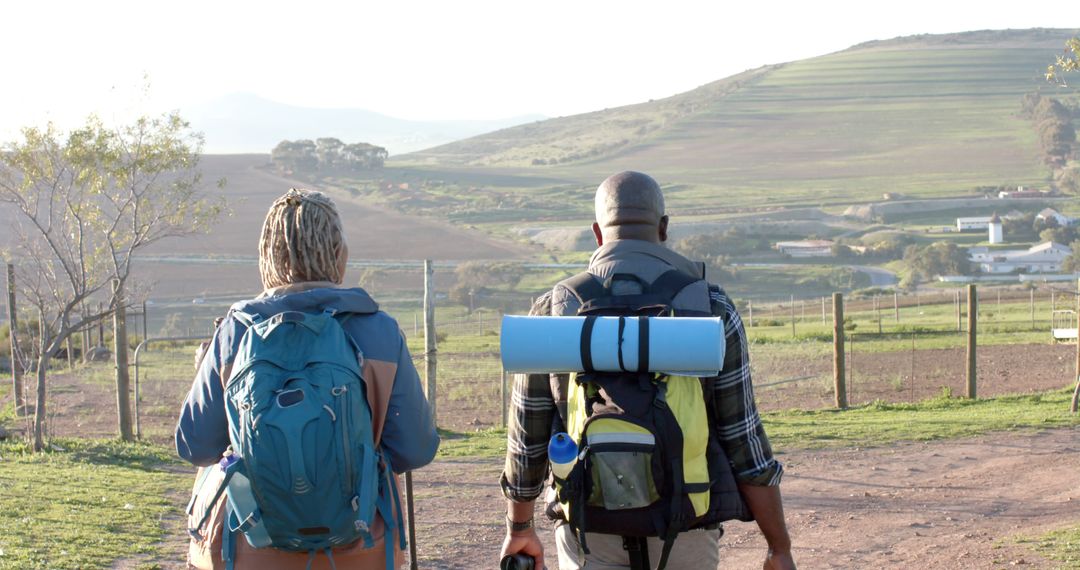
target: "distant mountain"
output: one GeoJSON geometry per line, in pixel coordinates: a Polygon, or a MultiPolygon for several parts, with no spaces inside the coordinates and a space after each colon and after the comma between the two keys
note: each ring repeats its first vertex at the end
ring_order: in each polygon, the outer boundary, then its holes
{"type": "Polygon", "coordinates": [[[529,115],[497,120],[414,121],[401,119],[362,109],[328,109],[300,107],[271,101],[248,93],[235,93],[182,109],[181,113],[195,129],[204,132],[206,139],[206,152],[213,154],[238,153],[268,153],[280,140],[311,139],[322,137],[334,137],[346,142],[366,142],[387,148],[391,154],[415,151],[480,134],[542,119],[542,115],[529,115]]]}

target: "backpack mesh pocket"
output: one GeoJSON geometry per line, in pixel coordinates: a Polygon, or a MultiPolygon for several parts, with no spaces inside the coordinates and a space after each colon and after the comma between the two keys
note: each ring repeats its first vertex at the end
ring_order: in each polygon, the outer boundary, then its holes
{"type": "Polygon", "coordinates": [[[609,510],[622,510],[646,507],[656,502],[659,498],[653,471],[653,457],[655,449],[655,437],[649,432],[641,433],[637,425],[633,432],[614,432],[590,433],[588,437],[591,491],[587,500],[588,505],[609,510]]]}

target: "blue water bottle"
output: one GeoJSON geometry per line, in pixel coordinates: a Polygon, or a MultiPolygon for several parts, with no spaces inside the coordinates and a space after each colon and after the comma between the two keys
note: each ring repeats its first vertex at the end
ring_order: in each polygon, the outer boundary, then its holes
{"type": "Polygon", "coordinates": [[[576,462],[578,453],[578,447],[572,438],[566,432],[560,432],[553,435],[549,443],[548,452],[551,465],[551,469],[554,476],[560,479],[565,479],[569,474],[576,462]]]}

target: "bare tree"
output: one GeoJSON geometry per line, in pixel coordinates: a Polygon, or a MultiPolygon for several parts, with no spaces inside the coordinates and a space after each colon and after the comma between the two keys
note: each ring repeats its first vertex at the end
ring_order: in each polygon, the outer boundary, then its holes
{"type": "MultiPolygon", "coordinates": [[[[109,128],[92,116],[84,126],[65,135],[53,126],[23,129],[22,140],[9,144],[0,155],[0,202],[14,210],[17,221],[13,255],[18,259],[20,287],[40,320],[36,354],[36,402],[33,429],[33,448],[41,450],[46,409],[46,376],[49,363],[75,331],[114,312],[117,302],[111,283],[118,283],[121,290],[131,275],[137,251],[164,238],[190,234],[205,229],[224,210],[223,200],[205,195],[197,166],[203,138],[175,113],[156,117],[144,117],[118,128],[109,128]],[[93,297],[109,299],[103,310],[86,314],[80,309],[93,297]]],[[[120,437],[132,440],[130,429],[120,437]]]]}

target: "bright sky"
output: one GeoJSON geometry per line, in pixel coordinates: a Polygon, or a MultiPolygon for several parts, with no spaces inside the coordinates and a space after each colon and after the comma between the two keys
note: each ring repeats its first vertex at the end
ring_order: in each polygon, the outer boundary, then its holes
{"type": "Polygon", "coordinates": [[[660,98],[755,67],[825,54],[865,41],[915,34],[1030,27],[1080,28],[1075,1],[974,2],[941,0],[871,1],[665,1],[549,0],[538,1],[388,0],[369,2],[191,0],[182,2],[46,1],[5,2],[0,27],[3,85],[0,91],[0,140],[11,140],[20,126],[52,120],[68,126],[94,111],[107,120],[123,118],[134,112],[158,112],[241,91],[300,106],[363,108],[408,119],[494,119],[529,113],[560,116],[660,98]]]}

